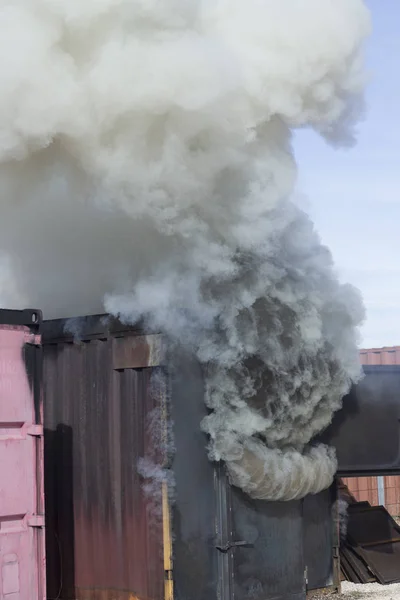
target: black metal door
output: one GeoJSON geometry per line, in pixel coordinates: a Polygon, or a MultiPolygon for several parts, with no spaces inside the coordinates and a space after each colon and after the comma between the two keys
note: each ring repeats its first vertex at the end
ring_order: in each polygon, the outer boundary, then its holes
{"type": "Polygon", "coordinates": [[[236,488],[231,488],[231,495],[232,540],[234,545],[232,549],[233,591],[235,600],[304,600],[306,592],[303,523],[303,502],[269,502],[252,500],[236,488]]]}
{"type": "Polygon", "coordinates": [[[313,590],[339,587],[339,543],[338,516],[336,482],[330,488],[316,495],[307,496],[304,500],[303,516],[304,548],[305,563],[307,567],[307,590],[313,590]]]}

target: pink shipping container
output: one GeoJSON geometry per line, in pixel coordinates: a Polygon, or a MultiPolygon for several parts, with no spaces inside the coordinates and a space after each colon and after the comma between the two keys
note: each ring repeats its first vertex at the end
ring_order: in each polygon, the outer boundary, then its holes
{"type": "MultiPolygon", "coordinates": [[[[381,478],[375,477],[359,477],[344,479],[344,482],[358,501],[368,501],[371,505],[376,506],[383,503],[392,516],[400,516],[400,476],[385,476],[381,478]]],[[[368,349],[359,350],[362,365],[400,365],[400,346],[368,349]]]]}
{"type": "Polygon", "coordinates": [[[43,440],[42,409],[40,389],[40,337],[36,331],[41,317],[37,311],[10,311],[0,310],[0,600],[44,600],[46,596],[45,587],[45,554],[43,468],[43,440]]]}

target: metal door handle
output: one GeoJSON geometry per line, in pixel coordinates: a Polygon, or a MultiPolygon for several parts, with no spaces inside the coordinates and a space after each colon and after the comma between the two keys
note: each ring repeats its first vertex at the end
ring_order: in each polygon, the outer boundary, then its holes
{"type": "Polygon", "coordinates": [[[237,541],[235,542],[228,542],[223,546],[217,545],[216,547],[219,551],[223,553],[227,553],[231,548],[242,546],[249,546],[250,544],[246,541],[237,541]]]}

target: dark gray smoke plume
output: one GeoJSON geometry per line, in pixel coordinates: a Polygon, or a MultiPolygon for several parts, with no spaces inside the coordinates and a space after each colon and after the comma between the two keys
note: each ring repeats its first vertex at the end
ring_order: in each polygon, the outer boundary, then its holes
{"type": "Polygon", "coordinates": [[[13,0],[0,0],[0,129],[1,253],[0,290],[2,305],[43,307],[46,317],[79,315],[108,310],[131,322],[142,318],[197,354],[207,373],[207,403],[213,411],[202,425],[210,437],[209,458],[226,461],[232,481],[254,497],[286,500],[317,492],[330,484],[336,467],[335,456],[328,447],[307,447],[312,437],[327,425],[353,380],[358,378],[357,328],[364,315],[360,298],[352,288],[338,283],[328,250],[322,246],[307,216],[290,200],[297,174],[291,147],[291,129],[309,125],[336,144],[351,138],[363,85],[361,47],[369,28],[369,16],[360,0],[13,0]]]}

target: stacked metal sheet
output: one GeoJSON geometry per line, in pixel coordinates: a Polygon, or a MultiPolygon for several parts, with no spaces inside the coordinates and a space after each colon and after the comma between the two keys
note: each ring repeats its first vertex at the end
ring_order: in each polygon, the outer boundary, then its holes
{"type": "Polygon", "coordinates": [[[346,579],[356,583],[367,583],[376,581],[381,584],[388,584],[400,582],[400,528],[384,507],[371,506],[367,501],[348,505],[347,537],[340,549],[341,564],[342,572],[346,579]]]}

